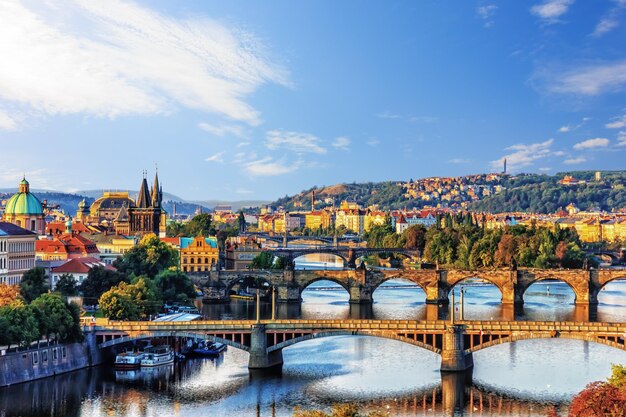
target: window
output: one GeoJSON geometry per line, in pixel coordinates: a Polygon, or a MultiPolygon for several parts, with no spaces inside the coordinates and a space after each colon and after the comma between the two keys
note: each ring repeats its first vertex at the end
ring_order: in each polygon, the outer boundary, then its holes
{"type": "Polygon", "coordinates": [[[66,358],[66,347],[62,347],[61,350],[62,348],[62,357],[65,358],[66,358]]]}
{"type": "Polygon", "coordinates": [[[58,360],[58,350],[57,348],[53,348],[52,352],[53,354],[53,360],[56,361],[58,360]]]}
{"type": "Polygon", "coordinates": [[[32,355],[32,361],[33,365],[35,365],[39,363],[39,359],[38,352],[33,352],[32,355]]]}
{"type": "Polygon", "coordinates": [[[36,228],[36,222],[35,220],[31,220],[31,231],[34,231],[36,228]]]}
{"type": "Polygon", "coordinates": [[[42,352],[42,362],[46,362],[47,364],[48,360],[48,351],[46,350],[42,352]]]}

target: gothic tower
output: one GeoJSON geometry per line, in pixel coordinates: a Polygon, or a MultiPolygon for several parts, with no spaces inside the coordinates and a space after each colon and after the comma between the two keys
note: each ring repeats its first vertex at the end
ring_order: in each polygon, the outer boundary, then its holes
{"type": "Polygon", "coordinates": [[[146,177],[146,172],[144,171],[143,179],[136,202],[136,207],[130,207],[128,211],[130,227],[130,234],[135,235],[142,235],[154,232],[157,236],[161,235],[165,227],[165,213],[162,209],[162,187],[159,185],[158,174],[155,174],[155,178],[151,191],[149,188],[146,177]]]}

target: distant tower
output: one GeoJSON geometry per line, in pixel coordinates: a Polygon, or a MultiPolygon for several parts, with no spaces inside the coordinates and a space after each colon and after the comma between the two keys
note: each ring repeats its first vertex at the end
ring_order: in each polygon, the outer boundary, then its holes
{"type": "Polygon", "coordinates": [[[595,174],[595,181],[597,182],[601,182],[601,173],[600,171],[596,171],[595,174]]]}
{"type": "Polygon", "coordinates": [[[314,211],[315,209],[315,191],[312,191],[311,204],[311,211],[314,211]]]}
{"type": "Polygon", "coordinates": [[[503,174],[506,174],[507,172],[507,160],[505,157],[503,160],[503,174]]]}

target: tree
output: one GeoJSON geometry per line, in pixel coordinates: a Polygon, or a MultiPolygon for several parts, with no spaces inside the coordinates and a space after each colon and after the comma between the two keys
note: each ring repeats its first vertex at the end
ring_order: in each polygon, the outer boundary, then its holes
{"type": "Polygon", "coordinates": [[[85,299],[89,301],[89,303],[95,303],[103,293],[115,286],[124,281],[123,276],[116,271],[97,265],[92,268],[89,272],[86,279],[83,282],[80,288],[85,299]]]}
{"type": "Polygon", "coordinates": [[[20,296],[20,290],[19,286],[15,285],[9,285],[2,283],[4,284],[0,284],[0,307],[8,306],[18,300],[20,296]]]}
{"type": "Polygon", "coordinates": [[[156,288],[153,282],[149,279],[145,277],[137,277],[132,285],[123,282],[104,293],[99,299],[99,305],[105,316],[111,319],[118,320],[136,320],[143,319],[158,311],[161,305],[161,301],[156,294],[156,288]]]}
{"type": "Polygon", "coordinates": [[[501,236],[498,247],[494,255],[494,261],[496,265],[501,267],[509,265],[515,257],[516,251],[516,241],[513,235],[506,233],[501,236]]]}
{"type": "Polygon", "coordinates": [[[626,417],[626,367],[618,365],[612,365],[612,374],[606,382],[595,382],[588,385],[579,393],[573,399],[570,408],[569,417],[602,417],[607,416],[626,417]]]}
{"type": "Polygon", "coordinates": [[[407,249],[417,250],[421,253],[423,253],[426,241],[426,230],[425,226],[421,225],[413,225],[406,229],[403,234],[406,242],[404,246],[406,250],[407,249]]]}
{"type": "Polygon", "coordinates": [[[120,273],[127,275],[133,274],[136,276],[144,275],[153,278],[160,272],[171,267],[178,266],[179,262],[179,256],[178,251],[159,239],[155,234],[147,234],[142,239],[139,244],[134,247],[123,256],[117,260],[114,265],[120,273]]]}
{"type": "Polygon", "coordinates": [[[212,216],[206,213],[202,213],[195,216],[189,221],[185,227],[187,234],[193,236],[208,236],[212,234],[212,216]]]}
{"type": "Polygon", "coordinates": [[[274,256],[271,252],[267,251],[263,251],[258,255],[254,257],[251,263],[251,269],[271,269],[274,263],[274,256]]]}
{"type": "Polygon", "coordinates": [[[7,345],[17,344],[23,347],[29,346],[31,342],[39,339],[40,335],[37,321],[31,307],[26,305],[14,305],[0,308],[0,316],[3,317],[7,324],[7,330],[5,336],[7,345]]]}
{"type": "Polygon", "coordinates": [[[156,277],[154,281],[162,299],[166,303],[174,303],[172,302],[186,303],[195,298],[196,294],[195,288],[193,283],[189,277],[178,269],[172,270],[171,269],[160,272],[156,277]]]}
{"type": "Polygon", "coordinates": [[[21,294],[28,303],[32,301],[42,294],[48,291],[49,288],[44,268],[36,267],[25,272],[20,283],[21,294]]]}
{"type": "Polygon", "coordinates": [[[75,296],[78,292],[77,288],[76,283],[72,275],[67,273],[63,273],[59,278],[56,285],[55,290],[64,296],[75,296]]]}
{"type": "Polygon", "coordinates": [[[42,295],[33,301],[31,305],[39,326],[39,332],[48,339],[50,335],[55,335],[63,341],[67,340],[72,331],[74,320],[71,313],[68,309],[66,305],[58,295],[49,293],[42,295]]]}

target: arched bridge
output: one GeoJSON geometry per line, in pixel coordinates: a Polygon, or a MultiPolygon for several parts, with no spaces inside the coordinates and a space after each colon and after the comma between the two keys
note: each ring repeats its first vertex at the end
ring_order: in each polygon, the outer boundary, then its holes
{"type": "MultiPolygon", "coordinates": [[[[267,281],[276,291],[278,302],[300,302],[302,293],[311,284],[320,280],[330,280],[342,286],[349,294],[351,303],[372,303],[374,291],[383,283],[389,280],[399,278],[408,280],[423,289],[426,294],[426,304],[447,304],[450,290],[469,279],[480,279],[495,285],[501,293],[501,303],[522,305],[524,301],[524,294],[532,284],[544,280],[559,280],[570,286],[575,295],[575,304],[580,305],[598,305],[598,293],[608,283],[618,279],[626,279],[626,269],[596,269],[592,270],[580,269],[575,270],[561,269],[521,269],[517,270],[501,269],[477,270],[394,269],[369,270],[362,268],[339,270],[295,270],[273,271],[260,270],[240,271],[214,271],[207,274],[201,283],[212,289],[210,293],[215,294],[215,298],[207,298],[207,302],[228,300],[228,291],[237,281],[250,276],[267,281]]],[[[363,254],[372,253],[367,251],[384,251],[389,249],[373,249],[363,248],[363,254]]],[[[292,255],[299,254],[293,250],[292,255]]]]}
{"type": "Polygon", "coordinates": [[[108,348],[138,339],[165,336],[210,339],[250,352],[249,369],[265,369],[283,365],[282,349],[302,341],[338,335],[364,335],[392,339],[415,345],[442,356],[441,367],[442,371],[463,371],[473,366],[472,353],[494,345],[528,339],[559,338],[583,340],[607,345],[619,349],[626,350],[626,323],[531,322],[499,321],[466,321],[454,323],[445,321],[375,320],[289,320],[261,321],[236,320],[230,321],[154,322],[106,322],[94,328],[100,348],[108,348]]]}
{"type": "Polygon", "coordinates": [[[389,254],[400,255],[410,259],[418,259],[420,255],[419,251],[400,248],[381,248],[351,247],[320,246],[311,248],[287,248],[281,247],[269,250],[277,256],[284,256],[292,261],[301,256],[309,254],[329,254],[338,256],[344,260],[345,267],[350,268],[356,268],[356,259],[366,256],[382,254],[389,254]]]}
{"type": "Polygon", "coordinates": [[[247,233],[240,235],[243,237],[254,237],[258,240],[270,241],[279,244],[289,243],[301,241],[316,242],[327,245],[334,245],[340,243],[359,243],[362,241],[360,236],[356,235],[350,236],[301,236],[276,234],[262,233],[247,233]]]}

